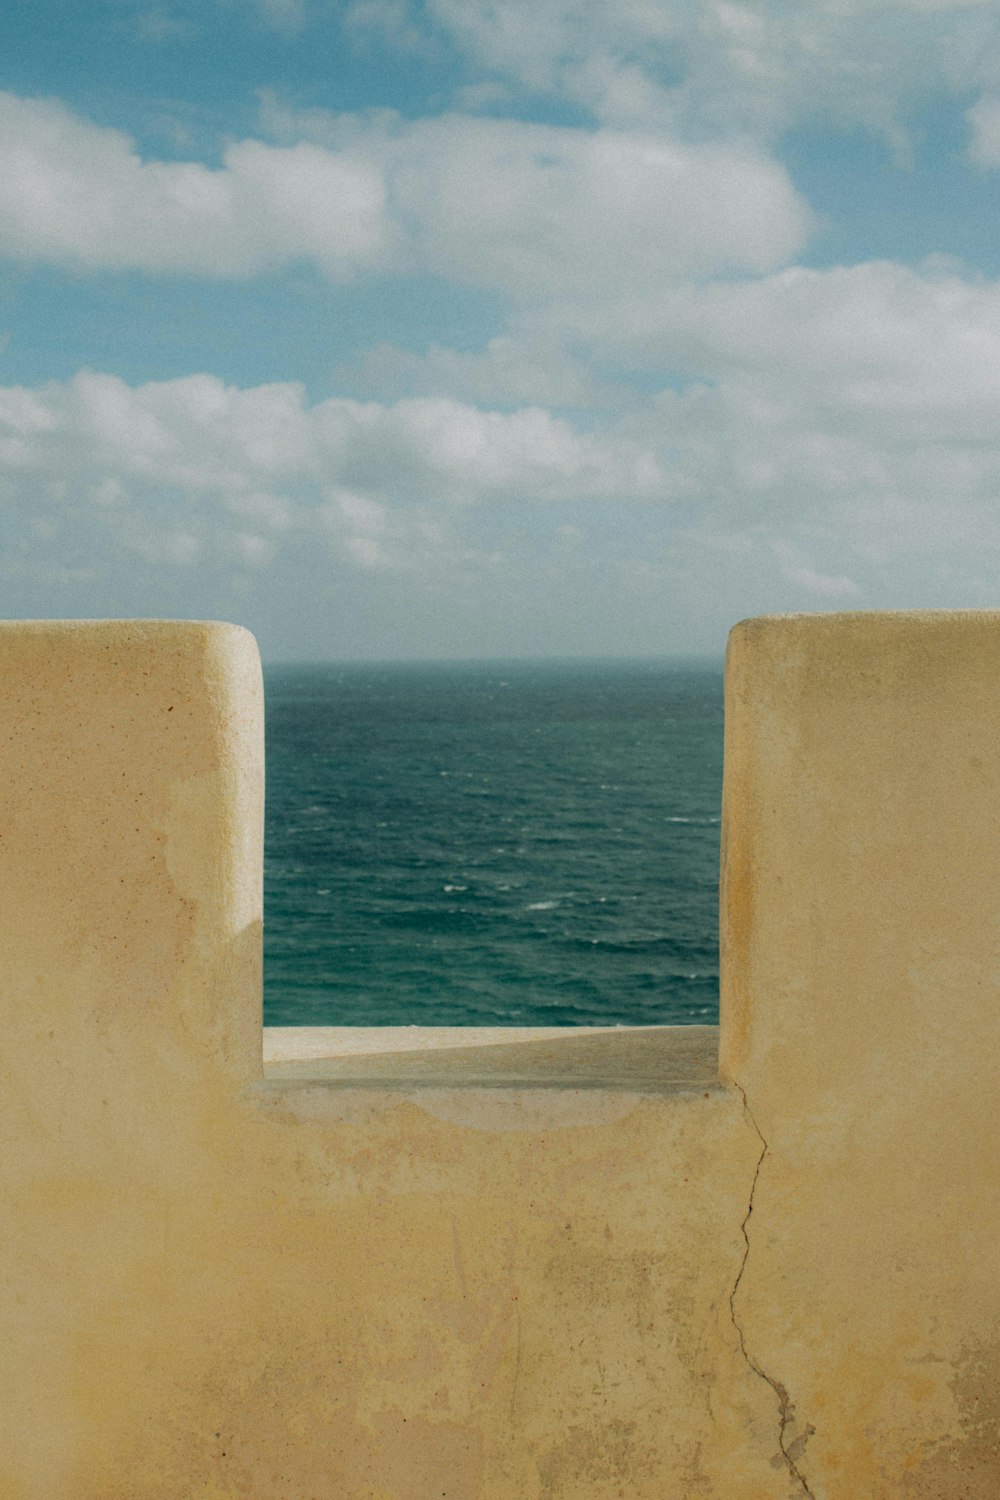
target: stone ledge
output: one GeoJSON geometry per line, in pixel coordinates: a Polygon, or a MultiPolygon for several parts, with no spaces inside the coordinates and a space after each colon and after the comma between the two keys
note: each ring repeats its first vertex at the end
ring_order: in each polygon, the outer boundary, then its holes
{"type": "Polygon", "coordinates": [[[718,1027],[703,1026],[560,1028],[472,1028],[415,1026],[394,1028],[330,1027],[280,1027],[264,1029],[264,1081],[268,1084],[335,1084],[372,1087],[468,1087],[597,1089],[649,1093],[667,1093],[716,1085],[718,1077],[718,1027]]]}

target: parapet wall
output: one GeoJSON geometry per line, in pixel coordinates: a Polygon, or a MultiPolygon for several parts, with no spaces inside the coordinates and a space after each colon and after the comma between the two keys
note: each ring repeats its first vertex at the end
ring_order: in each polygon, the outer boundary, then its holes
{"type": "Polygon", "coordinates": [[[699,1028],[409,1038],[275,1033],[262,1069],[260,975],[262,751],[260,674],[252,639],[232,626],[137,622],[0,625],[0,854],[2,874],[0,1161],[0,1497],[4,1500],[879,1500],[995,1500],[1000,1493],[1000,1131],[994,1097],[1000,1062],[1000,613],[798,616],[749,621],[734,630],[727,667],[722,1032],[699,1028]]]}

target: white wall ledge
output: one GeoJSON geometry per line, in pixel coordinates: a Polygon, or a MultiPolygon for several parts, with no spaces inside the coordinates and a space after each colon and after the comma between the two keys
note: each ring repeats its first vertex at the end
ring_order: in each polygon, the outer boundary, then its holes
{"type": "Polygon", "coordinates": [[[264,1081],[268,1084],[324,1083],[382,1088],[395,1086],[607,1089],[650,1094],[715,1085],[718,1077],[719,1028],[706,1026],[504,1028],[412,1027],[384,1028],[340,1027],[270,1027],[264,1029],[264,1081]]]}

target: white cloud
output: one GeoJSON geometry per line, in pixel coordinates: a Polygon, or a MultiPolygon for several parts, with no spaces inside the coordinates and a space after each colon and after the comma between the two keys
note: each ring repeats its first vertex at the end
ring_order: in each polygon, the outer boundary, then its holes
{"type": "MultiPolygon", "coordinates": [[[[249,280],[304,266],[334,281],[406,276],[429,297],[397,331],[380,322],[401,290],[363,298],[375,347],[357,350],[354,331],[312,329],[311,378],[336,368],[337,398],[311,402],[293,381],[234,387],[207,373],[137,385],[92,370],[36,387],[0,387],[0,497],[7,521],[0,571],[5,586],[32,579],[44,613],[110,578],[165,614],[201,595],[214,613],[241,589],[288,601],[305,621],[311,593],[370,644],[391,617],[403,622],[384,650],[411,650],[410,617],[433,618],[419,649],[504,643],[515,619],[528,648],[605,649],[601,630],[622,628],[607,649],[657,649],[656,621],[846,603],[990,602],[1000,558],[1000,285],[943,260],[908,267],[887,261],[817,270],[794,265],[814,229],[813,215],[777,158],[784,131],[817,120],[876,132],[905,159],[913,120],[928,101],[968,110],[970,160],[1000,168],[1000,39],[993,0],[618,0],[365,0],[337,11],[344,46],[382,26],[405,51],[435,56],[435,78],[454,77],[453,112],[422,119],[291,109],[264,93],[257,138],[232,139],[209,161],[149,159],[124,132],[97,126],[56,101],[0,95],[0,256],[26,265],[249,280]],[[556,118],[596,121],[577,128],[488,115],[537,113],[542,95],[556,103],[556,118]],[[900,579],[920,579],[921,597],[899,597],[900,579]],[[474,66],[454,68],[448,37],[474,66]]],[[[304,0],[249,0],[243,16],[292,33],[331,13],[304,0]]],[[[265,285],[245,296],[250,317],[271,318],[265,285]]],[[[149,4],[146,34],[170,35],[165,9],[149,4]]],[[[795,159],[808,169],[810,136],[800,136],[795,159]]],[[[258,369],[277,347],[262,337],[258,369]]]]}
{"type": "Polygon", "coordinates": [[[789,260],[809,231],[811,215],[777,162],[745,144],[684,145],[657,133],[572,129],[452,116],[407,124],[394,119],[307,115],[299,124],[270,104],[271,125],[326,134],[328,143],[300,139],[283,146],[247,139],[228,145],[218,170],[196,162],[143,162],[127,135],[86,122],[56,102],[0,94],[0,253],[17,259],[78,267],[243,277],[302,261],[335,279],[388,269],[423,271],[473,285],[529,296],[649,288],[679,275],[737,269],[766,270],[789,260]]]}
{"type": "Polygon", "coordinates": [[[417,258],[425,268],[469,284],[498,288],[527,297],[657,286],[682,274],[710,275],[726,269],[766,270],[785,262],[803,245],[811,226],[810,212],[777,162],[744,145],[684,145],[659,133],[568,129],[506,121],[476,120],[456,116],[415,124],[386,137],[383,150],[395,202],[405,220],[413,224],[417,258]]]}
{"type": "Polygon", "coordinates": [[[527,408],[512,413],[484,412],[444,398],[416,398],[400,402],[395,408],[364,408],[358,468],[370,470],[386,451],[406,455],[410,475],[449,499],[468,500],[491,495],[517,495],[543,499],[622,495],[632,489],[647,493],[656,486],[657,470],[651,456],[592,438],[539,408],[527,408]]]}
{"type": "Polygon", "coordinates": [[[387,510],[386,506],[365,496],[342,490],[334,490],[333,495],[333,504],[341,517],[353,528],[370,538],[381,535],[387,531],[387,510]]]}
{"type": "Polygon", "coordinates": [[[330,534],[337,539],[350,558],[363,569],[391,568],[398,560],[393,552],[387,549],[387,542],[393,540],[408,529],[404,526],[390,525],[387,506],[366,496],[334,488],[330,499],[321,509],[321,518],[330,534]]]}
{"type": "Polygon", "coordinates": [[[971,441],[960,405],[929,405],[915,422],[891,404],[868,415],[818,378],[781,381],[766,347],[755,365],[746,355],[746,333],[738,357],[714,380],[662,393],[592,433],[537,408],[487,413],[453,400],[416,398],[389,405],[336,399],[309,406],[297,386],[278,385],[238,391],[207,375],[137,387],[92,372],[32,390],[0,388],[0,497],[5,507],[5,548],[0,567],[9,607],[91,613],[94,587],[126,614],[151,607],[141,590],[154,588],[158,611],[240,614],[240,598],[296,599],[288,627],[322,628],[319,599],[333,603],[356,577],[369,593],[344,595],[338,611],[371,609],[371,624],[415,611],[428,625],[422,650],[454,649],[456,629],[469,646],[503,639],[503,620],[517,610],[525,646],[544,625],[552,649],[599,649],[596,620],[610,609],[616,621],[609,649],[656,649],[656,621],[681,609],[716,637],[733,613],[839,604],[988,603],[1000,560],[1000,437],[985,423],[971,441]]]}
{"type": "Polygon", "coordinates": [[[172,567],[190,567],[198,561],[201,553],[201,541],[196,535],[180,530],[167,530],[154,537],[145,535],[137,527],[131,539],[131,550],[148,562],[156,565],[165,564],[172,567]]]}
{"type": "Polygon", "coordinates": [[[843,575],[833,576],[817,572],[803,557],[799,550],[786,542],[779,541],[772,544],[772,550],[778,559],[782,574],[791,583],[822,600],[833,599],[856,598],[861,592],[857,584],[851,579],[843,575]]]}
{"type": "Polygon", "coordinates": [[[659,476],[654,456],[632,441],[586,434],[538,407],[495,413],[445,399],[411,398],[390,406],[335,398],[307,407],[300,386],[280,384],[239,391],[206,374],[134,387],[111,375],[83,371],[66,383],[54,382],[36,390],[0,388],[0,464],[8,485],[45,486],[57,497],[79,482],[104,507],[138,491],[170,489],[219,501],[238,516],[278,533],[290,524],[288,491],[335,487],[342,514],[371,532],[385,501],[429,500],[463,504],[515,497],[535,502],[655,494],[659,476]]]}
{"type": "Polygon", "coordinates": [[[971,128],[971,137],[969,145],[969,153],[972,160],[981,167],[990,168],[1000,167],[1000,97],[990,95],[981,97],[967,113],[967,119],[971,128]]]}
{"type": "Polygon", "coordinates": [[[905,438],[948,435],[955,440],[993,435],[1000,392],[1000,283],[964,277],[934,264],[913,269],[888,261],[822,270],[794,267],[765,278],[669,288],[659,298],[556,303],[538,312],[535,322],[547,336],[589,341],[600,357],[682,373],[687,379],[752,390],[759,402],[774,401],[812,409],[831,432],[871,425],[905,438]]]}
{"type": "Polygon", "coordinates": [[[127,134],[86,122],[55,100],[19,98],[4,92],[0,96],[0,252],[14,258],[89,269],[108,268],[243,277],[303,259],[314,260],[327,275],[340,278],[379,263],[387,249],[382,180],[376,168],[346,153],[333,153],[304,143],[282,149],[254,141],[238,142],[225,150],[222,169],[211,169],[197,162],[143,162],[127,134]]]}
{"type": "Polygon", "coordinates": [[[401,14],[400,0],[364,0],[362,23],[379,28],[388,46],[402,26],[440,26],[480,70],[528,92],[574,101],[608,123],[632,126],[640,122],[704,134],[749,132],[770,137],[803,119],[827,118],[845,126],[869,128],[905,151],[907,117],[914,105],[942,86],[958,95],[1000,83],[1000,48],[993,0],[819,0],[789,5],[786,0],[618,0],[504,0],[429,0],[401,14]]]}
{"type": "Polygon", "coordinates": [[[346,550],[361,567],[374,569],[389,565],[384,550],[379,542],[374,538],[361,535],[353,535],[346,538],[344,544],[346,550]]]}
{"type": "MultiPolygon", "coordinates": [[[[134,387],[110,375],[87,372],[39,388],[0,388],[0,486],[11,499],[38,512],[86,504],[113,520],[148,503],[218,515],[218,525],[283,547],[312,508],[331,504],[342,532],[363,539],[368,565],[398,545],[397,526],[457,507],[502,508],[513,504],[610,507],[624,514],[646,504],[694,507],[731,529],[758,528],[781,539],[783,528],[827,523],[845,535],[864,528],[858,517],[894,505],[953,508],[992,535],[1000,514],[995,501],[1000,483],[1000,283],[971,280],[933,266],[917,271],[885,262],[827,271],[787,270],[762,280],[679,288],[657,301],[564,304],[541,313],[547,338],[589,339],[597,364],[673,361],[688,381],[605,414],[588,429],[537,404],[492,411],[445,395],[408,396],[391,403],[336,398],[309,405],[300,386],[284,383],[237,390],[206,374],[134,387]]],[[[856,576],[848,558],[833,566],[805,540],[792,567],[800,584],[831,596],[856,576]]],[[[501,354],[513,369],[517,350],[501,354]]]]}
{"type": "Polygon", "coordinates": [[[288,497],[264,492],[242,492],[228,496],[225,501],[226,507],[230,512],[254,524],[258,529],[270,532],[284,532],[293,524],[295,506],[288,497]]]}
{"type": "Polygon", "coordinates": [[[0,388],[0,500],[5,510],[5,545],[0,568],[8,609],[39,613],[161,612],[243,616],[244,601],[269,589],[267,609],[311,619],[315,600],[355,576],[413,591],[411,606],[427,611],[431,597],[454,598],[468,614],[477,604],[477,578],[497,578],[509,568],[489,518],[582,504],[628,505],[638,497],[656,498],[662,483],[655,453],[627,436],[588,434],[538,408],[493,413],[445,399],[410,398],[389,406],[334,398],[309,407],[299,386],[280,384],[239,391],[206,374],[134,387],[111,375],[82,372],[70,380],[35,388],[0,388]],[[62,563],[68,555],[79,561],[68,573],[62,563]]]}
{"type": "Polygon", "coordinates": [[[269,563],[273,555],[273,542],[255,533],[239,531],[232,536],[232,544],[237,557],[246,565],[253,568],[261,568],[269,563]]]}
{"type": "MultiPolygon", "coordinates": [[[[699,505],[738,524],[779,528],[790,519],[846,513],[856,501],[992,505],[1000,478],[1000,283],[966,279],[932,265],[919,272],[887,262],[823,271],[789,270],[761,280],[681,287],[656,301],[560,304],[537,314],[552,351],[559,335],[590,347],[597,365],[672,363],[688,382],[627,403],[589,430],[536,404],[500,412],[442,395],[407,396],[392,403],[334,398],[310,406],[294,383],[237,390],[206,374],[132,388],[116,377],[90,372],[34,389],[0,388],[0,479],[9,493],[46,496],[53,505],[82,494],[108,514],[128,508],[129,497],[169,491],[227,511],[232,529],[281,541],[305,508],[327,499],[353,534],[383,543],[401,510],[518,503],[699,505]]],[[[851,569],[820,566],[806,548],[796,566],[834,581],[851,569]]],[[[516,373],[518,349],[514,339],[496,358],[516,373]]]]}
{"type": "Polygon", "coordinates": [[[337,371],[338,380],[361,394],[390,399],[412,394],[442,396],[482,405],[531,405],[586,407],[601,403],[611,408],[630,398],[627,387],[598,380],[583,360],[571,354],[557,339],[525,335],[518,337],[503,333],[489,340],[482,350],[460,351],[434,344],[421,354],[390,343],[379,343],[337,371]]]}

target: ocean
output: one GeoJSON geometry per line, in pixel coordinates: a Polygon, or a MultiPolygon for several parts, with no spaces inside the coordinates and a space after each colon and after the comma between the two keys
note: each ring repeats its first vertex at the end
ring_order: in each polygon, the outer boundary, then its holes
{"type": "Polygon", "coordinates": [[[722,749],[722,667],[663,661],[575,661],[275,666],[266,671],[265,1023],[271,1025],[574,1025],[714,1023],[718,1016],[718,876],[722,749]]]}

